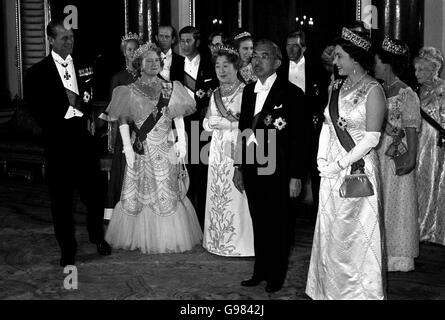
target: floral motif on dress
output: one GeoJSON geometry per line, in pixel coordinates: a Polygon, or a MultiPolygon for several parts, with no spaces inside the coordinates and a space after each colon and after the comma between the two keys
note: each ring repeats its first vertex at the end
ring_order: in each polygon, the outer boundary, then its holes
{"type": "Polygon", "coordinates": [[[232,188],[230,177],[231,165],[227,160],[221,145],[221,139],[215,143],[215,151],[218,158],[210,167],[213,173],[210,188],[211,193],[210,200],[210,224],[208,229],[210,233],[209,241],[207,241],[207,246],[209,251],[218,253],[224,255],[237,255],[235,251],[236,247],[231,243],[236,234],[234,224],[235,213],[230,210],[229,207],[232,200],[231,196],[232,188]]]}

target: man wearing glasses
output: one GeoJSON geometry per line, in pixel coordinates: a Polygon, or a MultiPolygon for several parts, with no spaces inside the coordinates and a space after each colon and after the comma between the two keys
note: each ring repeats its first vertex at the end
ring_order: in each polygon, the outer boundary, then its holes
{"type": "Polygon", "coordinates": [[[290,198],[297,197],[301,190],[301,180],[305,172],[305,163],[303,155],[305,151],[305,131],[298,119],[303,119],[304,95],[302,90],[285,79],[277,77],[276,71],[281,64],[282,56],[279,47],[270,40],[264,39],[255,43],[252,61],[253,69],[259,81],[246,85],[243,93],[239,126],[240,132],[233,181],[239,192],[246,191],[251,216],[253,224],[255,259],[253,274],[250,279],[241,282],[242,286],[250,287],[259,285],[263,280],[267,282],[266,292],[271,293],[280,290],[286,277],[288,257],[288,203],[290,198]],[[275,162],[274,171],[263,170],[269,165],[263,161],[266,154],[275,162]]]}

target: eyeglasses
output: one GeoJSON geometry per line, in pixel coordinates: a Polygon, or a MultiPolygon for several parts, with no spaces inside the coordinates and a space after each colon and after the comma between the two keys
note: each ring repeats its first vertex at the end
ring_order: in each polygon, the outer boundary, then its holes
{"type": "Polygon", "coordinates": [[[160,63],[161,60],[159,59],[152,60],[150,59],[145,59],[145,63],[149,64],[160,63]]]}
{"type": "Polygon", "coordinates": [[[268,53],[264,53],[260,55],[255,53],[252,56],[252,60],[256,60],[260,59],[260,60],[264,61],[272,59],[272,58],[268,53]]]}

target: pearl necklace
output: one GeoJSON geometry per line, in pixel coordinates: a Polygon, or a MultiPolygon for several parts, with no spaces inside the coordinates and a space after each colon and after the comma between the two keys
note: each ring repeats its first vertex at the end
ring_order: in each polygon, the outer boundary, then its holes
{"type": "Polygon", "coordinates": [[[221,92],[222,96],[229,96],[234,93],[234,92],[237,87],[241,82],[237,79],[236,80],[233,84],[229,85],[221,85],[221,92]]]}
{"type": "Polygon", "coordinates": [[[362,76],[355,82],[351,84],[349,84],[351,81],[349,77],[346,79],[342,87],[342,90],[345,91],[349,91],[351,89],[361,81],[367,74],[365,71],[362,76]],[[346,83],[347,82],[349,83],[346,83]]]}

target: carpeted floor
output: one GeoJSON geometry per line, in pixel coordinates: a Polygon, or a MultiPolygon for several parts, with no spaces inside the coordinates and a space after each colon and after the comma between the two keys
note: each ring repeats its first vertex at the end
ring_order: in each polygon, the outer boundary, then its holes
{"type": "MultiPolygon", "coordinates": [[[[26,183],[23,180],[1,177],[0,185],[0,299],[51,300],[59,299],[74,300],[122,299],[143,300],[302,300],[309,299],[304,293],[312,240],[313,222],[306,213],[298,213],[296,218],[295,241],[290,260],[287,279],[282,290],[274,294],[269,294],[264,291],[264,285],[253,288],[244,288],[239,285],[240,281],[250,277],[254,258],[226,258],[213,255],[207,252],[200,246],[195,247],[191,252],[179,254],[145,255],[137,251],[114,250],[112,256],[102,257],[96,253],[95,246],[88,242],[82,204],[76,204],[77,237],[79,244],[77,259],[78,288],[74,290],[64,289],[64,279],[68,276],[58,264],[59,258],[59,250],[54,236],[49,209],[49,198],[46,186],[38,182],[26,183]]],[[[421,244],[420,256],[416,262],[416,271],[407,273],[389,273],[388,278],[388,298],[399,300],[425,299],[430,300],[445,299],[445,247],[429,244],[421,244]]]]}

